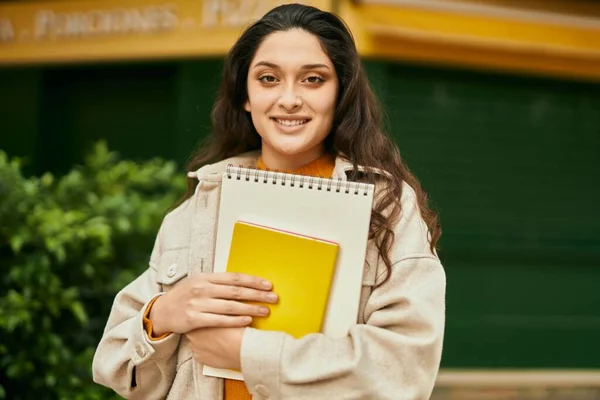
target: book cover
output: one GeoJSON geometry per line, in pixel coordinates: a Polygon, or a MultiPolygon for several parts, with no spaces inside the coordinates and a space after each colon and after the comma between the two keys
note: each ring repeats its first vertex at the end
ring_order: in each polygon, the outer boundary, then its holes
{"type": "Polygon", "coordinates": [[[299,338],[309,333],[321,332],[331,286],[335,270],[338,251],[338,244],[329,241],[275,229],[246,222],[238,221],[234,227],[227,266],[227,272],[240,272],[260,277],[270,281],[273,285],[273,291],[279,295],[279,301],[275,304],[263,304],[270,308],[270,314],[265,317],[254,317],[251,326],[257,329],[282,331],[299,338]]]}

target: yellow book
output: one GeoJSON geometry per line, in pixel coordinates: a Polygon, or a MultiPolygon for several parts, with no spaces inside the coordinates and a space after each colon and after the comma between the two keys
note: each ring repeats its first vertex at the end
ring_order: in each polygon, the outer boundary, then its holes
{"type": "Polygon", "coordinates": [[[268,317],[254,317],[251,326],[257,329],[282,331],[298,338],[310,333],[317,333],[321,331],[335,269],[339,245],[333,242],[275,229],[246,222],[238,221],[234,226],[227,265],[227,272],[239,272],[264,278],[273,284],[273,291],[279,295],[278,304],[265,304],[271,311],[268,317]]]}

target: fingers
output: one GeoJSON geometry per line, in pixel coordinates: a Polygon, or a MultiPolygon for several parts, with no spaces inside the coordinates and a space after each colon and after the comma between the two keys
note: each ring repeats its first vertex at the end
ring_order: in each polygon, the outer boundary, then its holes
{"type": "Polygon", "coordinates": [[[237,316],[223,315],[207,313],[203,313],[198,328],[203,327],[243,327],[248,325],[252,322],[252,318],[248,316],[237,316]]]}
{"type": "Polygon", "coordinates": [[[257,289],[258,290],[269,290],[273,287],[271,283],[261,278],[241,273],[235,273],[225,272],[223,273],[218,273],[206,274],[206,278],[209,282],[221,285],[237,286],[257,289]]]}
{"type": "Polygon", "coordinates": [[[204,302],[204,312],[215,314],[262,317],[269,315],[269,308],[258,305],[247,304],[231,300],[211,299],[204,302]]]}
{"type": "Polygon", "coordinates": [[[272,292],[237,286],[217,285],[213,285],[210,289],[211,298],[224,299],[240,301],[252,301],[264,303],[276,303],[278,299],[278,296],[272,292]]]}

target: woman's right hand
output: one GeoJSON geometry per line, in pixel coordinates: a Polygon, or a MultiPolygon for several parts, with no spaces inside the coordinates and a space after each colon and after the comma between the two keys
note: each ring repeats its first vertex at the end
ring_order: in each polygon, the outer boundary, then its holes
{"type": "Polygon", "coordinates": [[[152,306],[149,317],[152,322],[154,336],[160,336],[165,333],[170,332],[183,334],[195,329],[211,327],[240,327],[248,325],[252,320],[253,315],[263,317],[269,314],[269,309],[263,306],[243,303],[247,301],[263,303],[277,303],[277,295],[271,291],[272,287],[271,283],[260,278],[244,274],[224,272],[218,273],[200,274],[187,279],[168,292],[157,299],[152,306]]]}

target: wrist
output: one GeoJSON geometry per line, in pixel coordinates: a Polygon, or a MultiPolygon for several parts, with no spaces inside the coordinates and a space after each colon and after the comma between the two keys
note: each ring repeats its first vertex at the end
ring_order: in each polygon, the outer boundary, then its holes
{"type": "Polygon", "coordinates": [[[232,345],[233,353],[233,357],[232,361],[234,369],[241,370],[241,350],[243,339],[244,333],[247,328],[236,329],[236,336],[233,342],[233,347],[232,345]]]}
{"type": "Polygon", "coordinates": [[[164,301],[164,295],[160,295],[154,302],[150,310],[148,317],[152,323],[152,330],[153,336],[158,337],[162,336],[167,333],[170,332],[164,321],[163,316],[166,315],[163,311],[164,301]]]}

